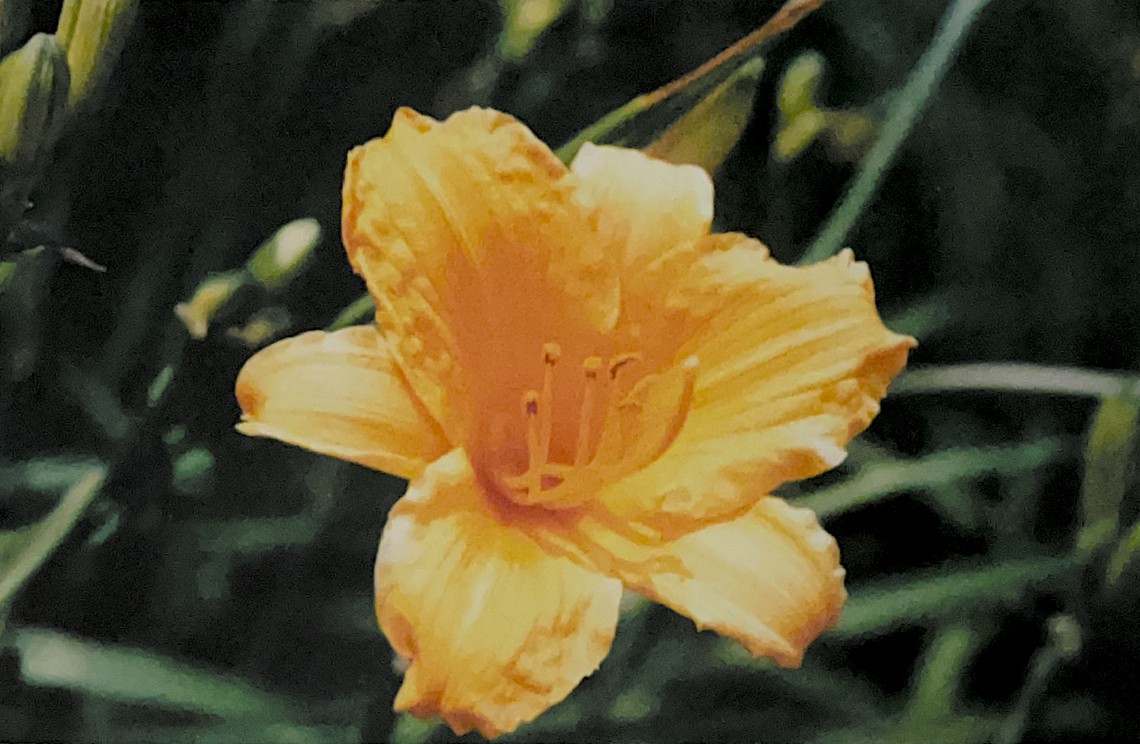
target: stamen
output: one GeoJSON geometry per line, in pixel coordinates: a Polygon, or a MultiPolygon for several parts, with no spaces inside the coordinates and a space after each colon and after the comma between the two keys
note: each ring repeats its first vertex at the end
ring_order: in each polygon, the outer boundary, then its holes
{"type": "Polygon", "coordinates": [[[539,433],[540,463],[538,468],[533,468],[530,474],[534,484],[533,492],[537,492],[541,484],[541,469],[548,462],[551,442],[553,421],[553,371],[561,356],[560,347],[555,343],[546,343],[543,347],[543,355],[544,369],[539,414],[539,433]]]}
{"type": "Polygon", "coordinates": [[[523,397],[523,404],[527,430],[528,470],[524,477],[526,488],[530,489],[533,482],[541,482],[541,470],[545,462],[541,455],[539,424],[540,413],[539,406],[539,394],[533,390],[528,390],[523,397]]]}
{"type": "Polygon", "coordinates": [[[583,392],[583,398],[579,414],[579,428],[573,464],[574,467],[580,467],[588,462],[590,455],[589,451],[591,431],[598,385],[598,374],[602,365],[602,360],[598,357],[589,357],[583,363],[583,369],[586,380],[583,392]]]}

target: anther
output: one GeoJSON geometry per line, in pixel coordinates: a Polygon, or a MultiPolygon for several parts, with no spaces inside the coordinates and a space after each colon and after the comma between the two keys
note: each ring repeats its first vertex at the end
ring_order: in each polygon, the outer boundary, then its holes
{"type": "Polygon", "coordinates": [[[620,370],[630,364],[641,361],[642,356],[635,352],[618,355],[611,359],[608,372],[611,381],[616,381],[620,370]]]}

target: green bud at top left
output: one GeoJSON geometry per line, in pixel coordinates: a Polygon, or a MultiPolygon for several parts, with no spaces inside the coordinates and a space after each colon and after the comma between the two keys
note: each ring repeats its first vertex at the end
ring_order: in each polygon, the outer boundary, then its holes
{"type": "Polygon", "coordinates": [[[41,33],[34,36],[22,47],[6,56],[0,63],[0,157],[6,165],[25,172],[35,168],[40,159],[50,149],[66,111],[70,84],[66,54],[53,35],[41,33]]]}

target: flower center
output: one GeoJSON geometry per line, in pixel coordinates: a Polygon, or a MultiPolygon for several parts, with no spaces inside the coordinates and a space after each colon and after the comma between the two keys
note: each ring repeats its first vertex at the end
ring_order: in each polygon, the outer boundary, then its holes
{"type": "Polygon", "coordinates": [[[552,460],[552,438],[555,428],[555,378],[562,351],[555,342],[543,345],[543,374],[540,389],[528,389],[522,396],[522,412],[525,420],[527,461],[526,472],[511,474],[499,473],[497,478],[507,496],[518,504],[568,508],[582,504],[604,483],[639,469],[660,457],[677,438],[691,408],[698,359],[694,355],[670,370],[638,377],[633,373],[643,358],[636,352],[615,355],[608,360],[592,355],[582,361],[577,382],[582,386],[576,437],[568,463],[552,460]]]}

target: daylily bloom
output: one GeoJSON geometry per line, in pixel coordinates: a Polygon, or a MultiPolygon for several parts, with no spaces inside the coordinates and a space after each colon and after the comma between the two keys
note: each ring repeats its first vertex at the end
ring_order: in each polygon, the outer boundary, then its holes
{"type": "Polygon", "coordinates": [[[834,621],[846,596],[836,545],[810,512],[768,494],[782,482],[813,476],[842,462],[846,443],[869,424],[914,340],[886,330],[876,311],[868,268],[846,252],[820,264],[791,268],[774,262],[760,242],[739,234],[709,234],[714,199],[710,177],[697,167],[667,164],[632,150],[586,145],[568,170],[525,126],[503,113],[472,108],[440,122],[401,108],[387,134],[350,152],[343,193],[343,237],[350,262],[377,302],[376,325],[302,334],[259,351],[243,368],[236,385],[244,433],[274,438],[407,478],[411,485],[391,510],[374,567],[378,622],[407,667],[394,707],[422,716],[441,716],[457,733],[475,728],[488,737],[512,730],[566,696],[604,657],[613,639],[623,587],[635,590],[785,666],[797,666],[807,644],[834,621]]]}

